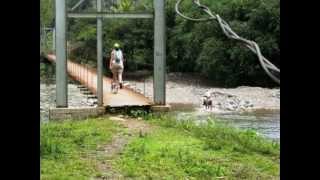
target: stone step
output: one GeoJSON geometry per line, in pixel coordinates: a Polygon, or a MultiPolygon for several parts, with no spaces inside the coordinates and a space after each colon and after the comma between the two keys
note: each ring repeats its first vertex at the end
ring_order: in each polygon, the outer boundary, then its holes
{"type": "Polygon", "coordinates": [[[86,95],[90,95],[94,94],[90,91],[84,91],[86,92],[82,92],[82,94],[86,95]]]}
{"type": "Polygon", "coordinates": [[[82,91],[88,91],[88,88],[79,88],[81,92],[82,91]]]}
{"type": "Polygon", "coordinates": [[[97,96],[95,95],[90,95],[86,98],[91,99],[97,99],[97,96]]]}
{"type": "Polygon", "coordinates": [[[77,85],[78,88],[87,88],[85,86],[80,84],[81,85],[77,85]]]}
{"type": "Polygon", "coordinates": [[[92,95],[94,94],[90,91],[84,91],[82,92],[81,93],[81,94],[86,95],[92,95]]]}

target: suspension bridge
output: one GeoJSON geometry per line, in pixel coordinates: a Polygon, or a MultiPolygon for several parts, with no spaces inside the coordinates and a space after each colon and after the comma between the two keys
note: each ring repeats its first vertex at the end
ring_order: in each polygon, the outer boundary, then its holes
{"type": "MultiPolygon", "coordinates": [[[[111,93],[111,79],[105,76],[103,78],[103,107],[115,107],[138,106],[148,106],[152,105],[152,100],[151,100],[128,86],[126,86],[122,89],[116,94],[111,93]]],[[[92,94],[97,95],[97,73],[95,69],[82,65],[68,59],[67,64],[67,71],[69,75],[72,79],[77,81],[87,88],[92,94]]],[[[48,54],[46,57],[50,62],[55,63],[56,61],[56,56],[52,54],[48,54]]]]}
{"type": "MultiPolygon", "coordinates": [[[[72,78],[78,81],[89,89],[93,93],[98,97],[98,107],[114,107],[137,106],[152,106],[152,107],[168,109],[166,102],[166,35],[165,4],[166,0],[153,0],[153,11],[139,12],[132,13],[103,11],[103,5],[102,0],[96,0],[96,12],[74,12],[74,10],[82,4],[85,0],[81,0],[71,8],[66,7],[66,0],[55,0],[55,26],[52,30],[53,34],[53,54],[45,54],[45,57],[50,61],[56,64],[56,108],[68,108],[67,87],[67,79],[68,74],[72,78]],[[103,19],[111,19],[109,18],[136,19],[154,19],[154,44],[153,79],[154,95],[152,100],[139,93],[138,93],[127,87],[123,89],[116,95],[111,93],[111,79],[103,76],[103,49],[102,44],[103,35],[102,26],[103,19]],[[67,22],[68,18],[79,18],[96,19],[97,34],[97,69],[88,68],[67,59],[67,43],[66,38],[67,22]],[[81,72],[88,74],[85,78],[81,76],[81,72]]],[[[178,0],[176,6],[176,13],[185,19],[192,21],[199,21],[216,20],[224,33],[228,38],[241,42],[254,53],[256,54],[263,69],[273,80],[280,84],[280,79],[273,74],[275,72],[280,74],[280,70],[276,67],[261,54],[259,46],[255,42],[243,38],[236,34],[231,28],[218,14],[214,14],[207,6],[201,4],[199,0],[192,0],[199,8],[209,15],[209,18],[205,18],[197,19],[189,17],[181,13],[179,9],[179,4],[184,0],[178,0]]],[[[41,32],[47,31],[49,29],[43,28],[41,32]]],[[[41,37],[40,44],[44,43],[41,37]]],[[[40,54],[44,53],[40,49],[40,54]]]]}
{"type": "MultiPolygon", "coordinates": [[[[168,109],[165,97],[165,59],[166,55],[165,28],[165,0],[153,0],[153,11],[137,12],[132,13],[120,12],[112,12],[103,10],[103,4],[102,0],[96,0],[96,10],[93,12],[75,12],[75,9],[81,5],[85,0],[81,0],[72,8],[66,7],[66,0],[55,0],[55,25],[51,30],[53,35],[52,50],[54,53],[51,54],[45,53],[40,49],[40,54],[45,56],[48,60],[56,64],[56,108],[52,111],[67,115],[71,113],[68,109],[68,99],[67,95],[68,89],[68,75],[72,78],[78,81],[86,87],[97,96],[99,108],[112,107],[145,106],[151,106],[157,109],[168,109]],[[111,19],[109,18],[136,19],[154,19],[154,25],[154,90],[153,101],[127,87],[121,90],[116,94],[111,94],[111,80],[103,75],[103,49],[102,45],[103,35],[103,19],[111,19]],[[67,41],[66,37],[67,31],[67,20],[70,18],[77,18],[96,19],[97,51],[97,69],[91,69],[67,59],[67,41]],[[87,73],[85,78],[79,74],[87,73]]],[[[40,47],[45,43],[41,35],[40,42],[40,47]]],[[[42,34],[51,29],[41,28],[42,34]]]]}

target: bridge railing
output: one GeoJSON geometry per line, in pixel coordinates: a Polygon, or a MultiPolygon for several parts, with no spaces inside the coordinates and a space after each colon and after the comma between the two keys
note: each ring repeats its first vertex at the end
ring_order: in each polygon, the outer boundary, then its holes
{"type": "Polygon", "coordinates": [[[55,32],[54,28],[45,27],[41,27],[40,32],[40,54],[50,54],[54,52],[55,48],[55,32]]]}

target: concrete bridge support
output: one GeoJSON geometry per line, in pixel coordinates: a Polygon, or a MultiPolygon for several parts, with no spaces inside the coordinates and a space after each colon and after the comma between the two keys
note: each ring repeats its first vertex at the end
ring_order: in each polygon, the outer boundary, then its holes
{"type": "MultiPolygon", "coordinates": [[[[103,39],[102,24],[102,19],[101,17],[97,17],[97,90],[98,102],[98,106],[101,107],[103,106],[103,53],[102,55],[103,49],[102,43],[103,39]]],[[[102,11],[102,0],[97,0],[97,11],[100,12],[102,11]]]]}
{"type": "Polygon", "coordinates": [[[165,89],[166,81],[166,39],[165,31],[166,29],[165,14],[165,0],[154,0],[154,9],[155,13],[154,22],[154,83],[154,103],[158,105],[165,105],[166,103],[166,93],[165,89]]]}
{"type": "Polygon", "coordinates": [[[56,36],[56,58],[57,56],[56,65],[56,107],[66,107],[68,106],[67,97],[67,60],[66,45],[66,5],[65,0],[56,0],[55,12],[56,20],[55,18],[56,36]]]}

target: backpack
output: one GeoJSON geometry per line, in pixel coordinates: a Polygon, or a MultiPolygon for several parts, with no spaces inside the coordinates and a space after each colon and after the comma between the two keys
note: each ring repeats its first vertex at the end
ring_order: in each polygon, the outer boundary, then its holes
{"type": "Polygon", "coordinates": [[[121,52],[119,49],[120,52],[115,51],[114,54],[115,52],[114,56],[115,54],[115,63],[120,64],[121,59],[122,57],[121,56],[121,52]]]}

